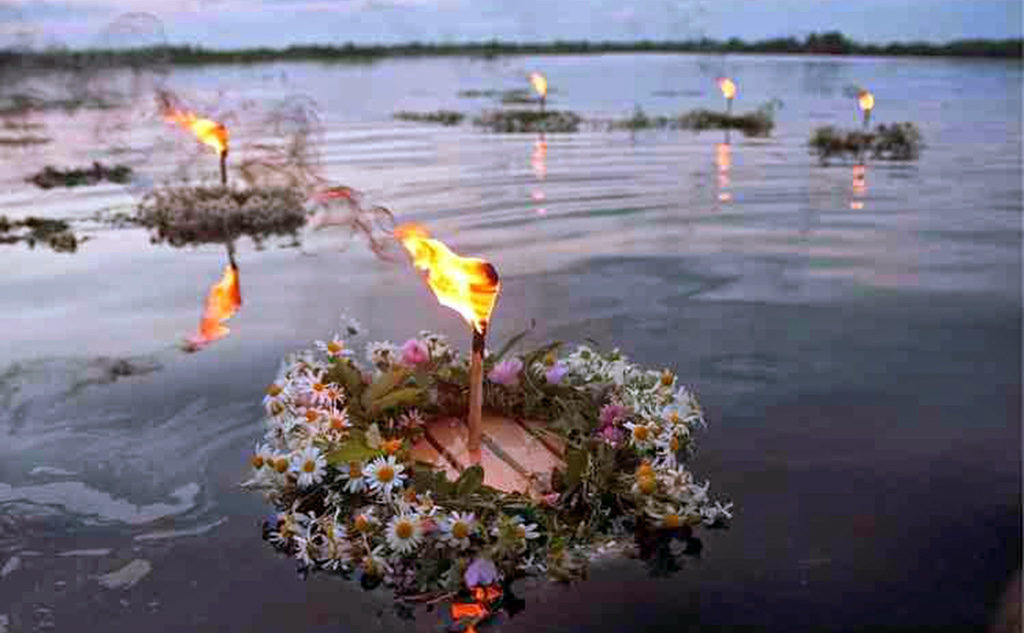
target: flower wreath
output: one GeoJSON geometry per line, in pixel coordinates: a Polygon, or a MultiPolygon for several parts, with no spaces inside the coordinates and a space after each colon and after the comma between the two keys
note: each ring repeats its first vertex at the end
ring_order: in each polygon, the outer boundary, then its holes
{"type": "Polygon", "coordinates": [[[692,531],[699,526],[722,528],[731,517],[730,506],[709,499],[708,484],[698,484],[682,461],[692,452],[693,431],[706,425],[698,403],[672,372],[644,370],[617,352],[601,353],[585,345],[560,358],[558,342],[512,357],[508,352],[525,333],[485,359],[484,404],[491,411],[540,422],[564,441],[564,467],[526,492],[506,493],[485,485],[481,466],[466,467],[454,481],[439,469],[413,459],[411,448],[423,437],[426,421],[437,416],[465,414],[469,362],[440,335],[424,332],[400,346],[378,341],[366,345],[367,370],[355,360],[349,341],[362,333],[358,322],[343,318],[342,333],[286,358],[264,398],[267,432],[252,458],[253,475],[246,485],[264,490],[277,511],[264,525],[264,536],[278,549],[298,559],[301,571],[324,570],[358,578],[364,588],[391,587],[398,605],[451,601],[449,626],[468,631],[500,610],[513,613],[517,601],[510,592],[512,580],[528,575],[569,582],[585,575],[588,561],[615,548],[635,549],[662,570],[680,555],[700,550],[692,531]]]}

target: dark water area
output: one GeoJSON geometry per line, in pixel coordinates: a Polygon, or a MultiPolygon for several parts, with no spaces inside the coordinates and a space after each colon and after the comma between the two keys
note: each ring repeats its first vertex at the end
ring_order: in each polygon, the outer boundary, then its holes
{"type": "MultiPolygon", "coordinates": [[[[523,584],[526,611],[499,625],[502,631],[973,631],[988,629],[1021,562],[1021,220],[1021,66],[1004,62],[636,56],[502,60],[397,60],[356,68],[314,64],[175,71],[168,80],[197,95],[260,102],[300,89],[318,100],[324,117],[323,167],[332,179],[364,190],[402,218],[424,222],[458,251],[486,256],[502,273],[503,291],[493,323],[498,341],[537,322],[529,341],[594,339],[647,365],[672,367],[697,392],[710,420],[691,470],[736,507],[731,529],[703,534],[703,555],[669,578],[651,578],[637,561],[598,564],[588,581],[569,587],[523,584]],[[736,139],[723,151],[718,133],[592,131],[540,138],[394,123],[389,114],[400,109],[481,108],[488,104],[457,97],[458,90],[517,87],[535,66],[547,70],[554,104],[594,117],[627,115],[637,103],[652,114],[719,105],[714,79],[725,72],[739,80],[742,111],[774,97],[785,101],[770,140],[736,139]],[[856,125],[858,113],[843,88],[868,85],[878,98],[876,118],[919,123],[927,146],[916,164],[867,164],[866,187],[857,187],[850,164],[820,167],[804,148],[810,129],[820,124],[856,125]]],[[[106,184],[84,190],[36,191],[22,179],[47,163],[124,156],[91,135],[96,114],[39,116],[58,143],[33,149],[0,149],[0,214],[60,217],[91,238],[74,254],[0,245],[0,631],[434,631],[436,613],[406,623],[392,614],[389,597],[331,577],[298,578],[294,564],[261,542],[259,525],[271,507],[237,485],[247,476],[247,457],[262,430],[260,399],[282,356],[330,333],[344,308],[370,327],[369,340],[400,340],[426,327],[465,339],[457,319],[439,309],[409,269],[379,261],[341,232],[306,232],[300,246],[238,244],[244,302],[228,337],[197,354],[182,354],[175,345],[196,327],[203,294],[224,266],[223,247],[177,249],[149,244],[145,231],[92,220],[96,212],[131,210],[137,190],[106,184]]],[[[136,170],[156,183],[186,172],[196,178],[215,178],[216,165],[179,150],[137,151],[136,170]]],[[[152,150],[167,131],[160,122],[125,112],[136,124],[123,143],[152,150]]],[[[262,138],[239,105],[235,130],[239,154],[262,138]]]]}

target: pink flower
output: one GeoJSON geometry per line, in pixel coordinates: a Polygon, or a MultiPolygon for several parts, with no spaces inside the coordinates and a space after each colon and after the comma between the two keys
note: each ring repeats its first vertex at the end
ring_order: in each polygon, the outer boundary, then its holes
{"type": "Polygon", "coordinates": [[[612,447],[616,448],[625,440],[625,435],[622,429],[617,428],[612,425],[609,425],[598,431],[599,437],[612,447]]]}
{"type": "Polygon", "coordinates": [[[599,415],[599,419],[602,429],[609,427],[621,421],[629,416],[630,412],[628,408],[622,405],[614,404],[609,404],[602,408],[599,415]]]}
{"type": "Polygon", "coordinates": [[[547,383],[552,384],[559,384],[564,376],[568,371],[566,366],[560,363],[556,363],[546,370],[545,375],[547,383]]]}
{"type": "Polygon", "coordinates": [[[488,559],[480,558],[475,558],[467,568],[464,575],[464,579],[468,588],[491,585],[498,580],[498,572],[493,562],[488,559]]]}
{"type": "Polygon", "coordinates": [[[401,360],[402,364],[412,366],[428,362],[429,360],[429,353],[425,345],[417,339],[410,339],[405,342],[401,348],[401,360]]]}
{"type": "Polygon", "coordinates": [[[488,375],[488,379],[495,383],[507,386],[514,386],[518,385],[519,379],[519,374],[523,367],[522,361],[516,358],[512,358],[501,362],[492,368],[488,375]]]}
{"type": "Polygon", "coordinates": [[[547,506],[552,507],[556,505],[560,497],[560,493],[552,492],[552,493],[542,496],[541,500],[543,504],[547,506]]]}

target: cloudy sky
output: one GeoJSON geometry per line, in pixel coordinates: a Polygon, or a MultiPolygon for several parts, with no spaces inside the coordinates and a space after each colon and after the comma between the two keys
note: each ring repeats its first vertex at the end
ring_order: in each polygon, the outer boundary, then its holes
{"type": "Polygon", "coordinates": [[[1022,32],[1021,0],[636,0],[627,3],[620,0],[0,0],[0,47],[22,42],[40,46],[59,44],[78,47],[110,42],[143,43],[156,39],[215,47],[280,46],[296,43],[386,42],[425,41],[592,39],[684,39],[696,37],[757,39],[778,36],[802,36],[812,31],[839,30],[861,41],[923,40],[938,41],[971,37],[1020,37],[1022,32]]]}

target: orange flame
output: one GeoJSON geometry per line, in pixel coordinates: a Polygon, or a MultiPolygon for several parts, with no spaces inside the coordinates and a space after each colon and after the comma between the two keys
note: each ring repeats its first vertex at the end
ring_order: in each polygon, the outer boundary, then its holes
{"type": "Polygon", "coordinates": [[[548,90],[548,84],[545,76],[537,71],[530,74],[530,81],[532,86],[541,98],[545,98],[548,90]]]}
{"type": "Polygon", "coordinates": [[[188,341],[193,345],[200,347],[225,337],[231,331],[222,323],[235,315],[241,305],[241,298],[237,267],[230,264],[225,267],[222,278],[210,288],[197,334],[188,341]]]}
{"type": "Polygon", "coordinates": [[[732,99],[735,97],[737,89],[736,85],[730,78],[718,78],[718,85],[723,95],[727,99],[732,99]]]}
{"type": "Polygon", "coordinates": [[[475,603],[452,603],[451,608],[451,617],[455,622],[467,618],[472,619],[463,633],[477,633],[476,624],[487,618],[491,613],[491,605],[503,595],[500,588],[490,586],[485,588],[479,587],[475,588],[473,592],[475,603]]]}
{"type": "Polygon", "coordinates": [[[214,149],[219,155],[226,155],[228,151],[228,131],[224,125],[210,119],[199,117],[193,112],[171,108],[164,112],[165,119],[169,122],[177,124],[190,131],[203,143],[214,149]]]}
{"type": "Polygon", "coordinates": [[[875,100],[873,94],[866,90],[861,90],[858,96],[859,106],[862,111],[868,111],[872,110],[875,104],[875,100]]]}
{"type": "Polygon", "coordinates": [[[429,238],[429,232],[421,226],[409,223],[396,227],[394,234],[413,258],[413,266],[426,273],[426,281],[440,304],[455,310],[480,334],[485,334],[500,288],[497,272],[491,264],[482,259],[461,257],[454,253],[443,242],[429,238]]]}

